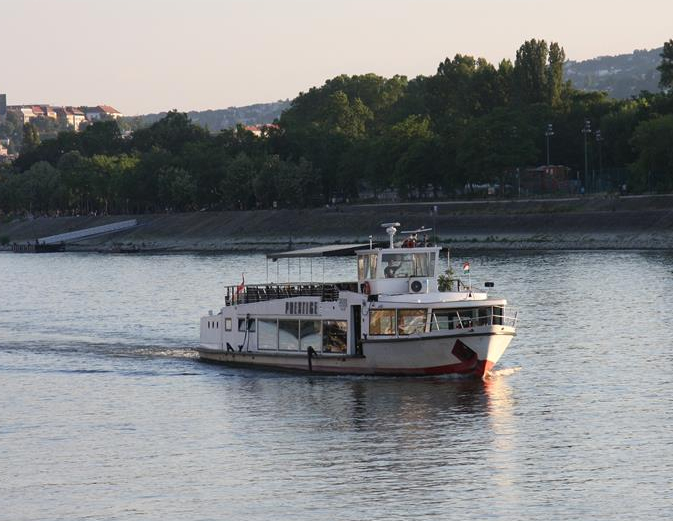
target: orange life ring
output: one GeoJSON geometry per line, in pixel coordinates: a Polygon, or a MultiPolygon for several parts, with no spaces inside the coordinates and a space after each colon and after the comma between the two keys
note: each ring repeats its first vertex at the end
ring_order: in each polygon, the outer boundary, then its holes
{"type": "Polygon", "coordinates": [[[371,289],[370,285],[368,281],[365,281],[363,285],[363,292],[368,295],[371,293],[371,289]]]}

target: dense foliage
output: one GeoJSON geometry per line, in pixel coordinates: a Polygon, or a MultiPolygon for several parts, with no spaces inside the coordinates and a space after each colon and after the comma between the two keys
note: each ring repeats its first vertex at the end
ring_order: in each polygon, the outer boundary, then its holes
{"type": "Polygon", "coordinates": [[[589,182],[588,172],[628,168],[630,190],[672,190],[673,186],[673,97],[669,90],[673,40],[665,45],[661,68],[664,93],[644,93],[629,100],[615,100],[602,93],[583,93],[563,81],[564,50],[557,44],[530,39],[518,49],[514,63],[506,59],[496,66],[483,59],[460,55],[442,62],[433,76],[383,78],[377,75],[339,76],[298,96],[278,119],[278,128],[269,127],[260,138],[240,127],[213,133],[191,122],[185,113],[170,112],[162,119],[123,138],[116,121],[94,123],[81,132],[59,132],[54,139],[43,140],[27,125],[21,154],[11,167],[0,171],[0,208],[5,211],[111,212],[116,213],[313,206],[327,202],[369,196],[391,188],[404,199],[460,194],[481,183],[498,183],[503,193],[519,169],[546,163],[545,130],[552,124],[551,163],[567,165],[583,186],[589,182]],[[585,169],[584,122],[589,119],[593,132],[587,142],[588,173],[585,169]],[[593,139],[600,128],[602,141],[593,139]]]}

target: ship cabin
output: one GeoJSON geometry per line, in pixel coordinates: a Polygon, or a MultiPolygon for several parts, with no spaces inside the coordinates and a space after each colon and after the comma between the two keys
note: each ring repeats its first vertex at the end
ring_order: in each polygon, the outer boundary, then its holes
{"type": "Polygon", "coordinates": [[[379,295],[426,294],[438,291],[437,277],[440,273],[439,260],[440,247],[410,247],[404,248],[369,249],[357,251],[358,288],[359,292],[369,295],[379,295]]]}

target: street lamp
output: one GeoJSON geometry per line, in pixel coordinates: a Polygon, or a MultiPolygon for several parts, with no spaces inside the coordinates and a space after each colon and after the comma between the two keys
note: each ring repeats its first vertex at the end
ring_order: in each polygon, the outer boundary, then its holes
{"type": "Polygon", "coordinates": [[[599,183],[601,182],[602,176],[602,144],[603,140],[602,136],[601,131],[599,128],[595,133],[595,139],[598,145],[599,151],[599,183]]]}
{"type": "Polygon", "coordinates": [[[547,128],[545,132],[546,141],[547,161],[547,165],[549,168],[550,164],[550,137],[554,135],[552,124],[550,123],[551,124],[547,124],[547,128]]]}
{"type": "Polygon", "coordinates": [[[592,132],[591,127],[591,123],[589,119],[585,119],[583,128],[581,131],[584,135],[585,168],[584,173],[585,173],[584,180],[586,185],[588,177],[588,147],[587,136],[592,132]]]}

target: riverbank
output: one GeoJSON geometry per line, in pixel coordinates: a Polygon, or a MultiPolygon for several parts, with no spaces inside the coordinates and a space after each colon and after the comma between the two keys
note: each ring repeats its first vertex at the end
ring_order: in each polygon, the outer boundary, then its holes
{"type": "Polygon", "coordinates": [[[380,204],[302,210],[272,210],[229,212],[205,212],[127,216],[44,217],[29,219],[16,219],[0,224],[0,239],[10,243],[34,242],[38,238],[136,218],[140,225],[130,230],[66,245],[69,251],[112,251],[120,246],[150,252],[216,252],[250,250],[270,251],[306,247],[320,244],[368,242],[370,233],[377,240],[385,240],[385,234],[379,225],[383,222],[399,221],[404,229],[426,226],[434,228],[440,242],[456,248],[485,249],[673,249],[673,196],[654,196],[563,198],[542,200],[380,204]]]}

